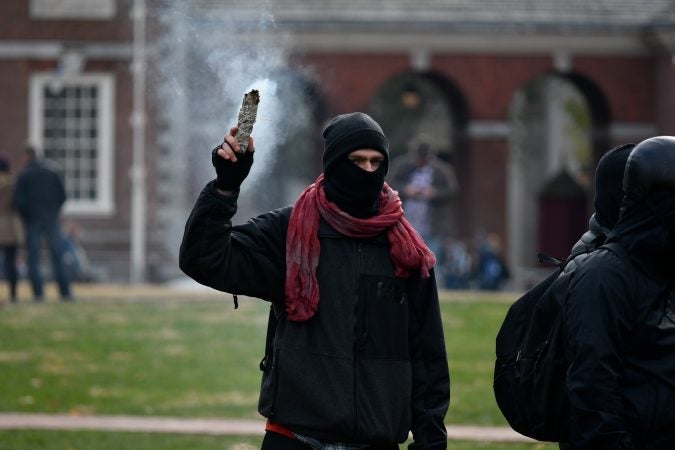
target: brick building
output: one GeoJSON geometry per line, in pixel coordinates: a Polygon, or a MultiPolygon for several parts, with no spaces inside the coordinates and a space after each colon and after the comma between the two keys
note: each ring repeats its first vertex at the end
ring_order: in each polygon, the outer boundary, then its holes
{"type": "Polygon", "coordinates": [[[497,1],[299,1],[147,0],[145,85],[144,172],[131,171],[138,142],[138,109],[134,110],[134,34],[131,0],[6,0],[0,8],[0,96],[3,100],[1,148],[16,155],[28,139],[62,164],[70,195],[65,217],[84,228],[84,244],[92,259],[112,279],[129,279],[140,262],[133,254],[141,244],[143,279],[162,280],[177,275],[176,258],[183,223],[196,194],[211,175],[207,154],[232,121],[243,91],[261,85],[265,110],[256,126],[261,173],[246,186],[241,216],[291,201],[303,185],[313,180],[320,169],[320,126],[327,117],[360,109],[379,119],[392,140],[393,155],[403,153],[407,139],[420,131],[435,136],[438,152],[455,166],[461,187],[453,212],[453,237],[469,240],[479,231],[499,236],[517,280],[526,280],[538,249],[561,255],[584,226],[592,207],[592,179],[594,163],[612,146],[659,134],[675,134],[675,2],[662,0],[497,1]],[[82,114],[93,105],[92,121],[50,122],[50,105],[57,104],[64,114],[82,114]],[[53,138],[67,135],[90,132],[88,142],[53,138]],[[139,179],[143,184],[143,220],[138,220],[138,202],[139,179]]]}

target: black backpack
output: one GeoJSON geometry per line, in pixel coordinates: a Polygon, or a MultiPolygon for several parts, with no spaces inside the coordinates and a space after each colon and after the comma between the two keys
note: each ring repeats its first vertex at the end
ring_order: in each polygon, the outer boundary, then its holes
{"type": "MultiPolygon", "coordinates": [[[[514,430],[526,436],[543,441],[568,442],[570,409],[566,389],[566,374],[569,364],[565,357],[562,322],[562,310],[570,279],[575,270],[563,271],[568,262],[586,251],[581,251],[569,256],[567,260],[557,260],[558,268],[545,279],[529,290],[510,307],[496,338],[496,358],[493,387],[497,403],[503,415],[514,430]]],[[[602,245],[626,261],[624,251],[617,243],[602,245]]]]}

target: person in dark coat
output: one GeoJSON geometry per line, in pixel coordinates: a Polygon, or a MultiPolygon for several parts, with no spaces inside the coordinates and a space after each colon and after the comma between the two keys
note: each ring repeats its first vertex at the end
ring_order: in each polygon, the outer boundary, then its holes
{"type": "MultiPolygon", "coordinates": [[[[595,177],[595,188],[594,211],[589,220],[589,228],[573,246],[567,263],[563,271],[566,275],[573,272],[587,259],[590,254],[604,244],[609,234],[618,220],[623,196],[623,182],[626,163],[631,152],[635,146],[632,142],[615,147],[603,155],[596,166],[595,177]]],[[[561,442],[558,447],[562,450],[570,450],[570,445],[566,442],[561,442]]],[[[569,421],[568,417],[563,418],[569,421]]]]}
{"type": "Polygon", "coordinates": [[[613,450],[643,449],[650,450],[675,448],[675,303],[673,299],[672,283],[675,279],[675,147],[675,137],[663,136],[648,139],[637,145],[631,152],[626,165],[623,183],[624,195],[618,221],[607,238],[606,243],[619,245],[626,255],[603,247],[593,252],[575,269],[565,301],[564,316],[567,356],[570,362],[567,377],[567,387],[571,410],[570,431],[570,447],[574,449],[613,450]]]}
{"type": "Polygon", "coordinates": [[[25,227],[28,272],[35,301],[41,301],[44,297],[44,286],[43,279],[40,269],[40,258],[42,239],[46,239],[51,259],[53,274],[58,284],[59,292],[62,300],[72,300],[70,283],[63,259],[64,248],[60,222],[61,209],[66,199],[64,184],[60,176],[47,162],[38,159],[35,149],[28,147],[24,153],[26,164],[22,171],[18,174],[13,200],[14,206],[19,213],[25,227]]]}
{"type": "Polygon", "coordinates": [[[434,271],[435,257],[404,218],[399,195],[384,182],[389,162],[388,143],[380,125],[364,113],[354,113],[336,116],[324,130],[323,174],[303,192],[294,205],[263,214],[242,225],[232,226],[240,185],[246,177],[253,162],[253,141],[243,154],[233,137],[236,127],[211,154],[218,177],[203,189],[187,222],[180,252],[180,269],[200,283],[225,292],[260,298],[271,302],[277,324],[269,354],[265,359],[258,411],[268,419],[262,449],[309,449],[338,443],[348,448],[396,448],[413,434],[412,449],[446,448],[447,438],[444,419],[449,403],[449,374],[434,271]]]}

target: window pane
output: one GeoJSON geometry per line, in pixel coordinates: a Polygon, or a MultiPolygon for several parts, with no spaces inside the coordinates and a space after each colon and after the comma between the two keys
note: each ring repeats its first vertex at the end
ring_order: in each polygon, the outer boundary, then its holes
{"type": "Polygon", "coordinates": [[[54,161],[64,178],[67,196],[71,200],[81,200],[96,201],[98,193],[97,184],[97,159],[99,155],[97,138],[100,134],[97,129],[98,103],[98,86],[91,83],[71,84],[56,92],[46,87],[42,90],[44,99],[43,121],[44,125],[43,131],[45,157],[54,161]]]}

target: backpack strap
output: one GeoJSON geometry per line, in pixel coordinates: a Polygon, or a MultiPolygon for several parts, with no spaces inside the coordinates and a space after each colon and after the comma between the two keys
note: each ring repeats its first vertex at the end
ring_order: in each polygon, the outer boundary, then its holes
{"type": "Polygon", "coordinates": [[[578,256],[589,252],[585,246],[581,246],[575,250],[565,259],[560,258],[546,254],[541,252],[537,253],[537,257],[538,261],[543,263],[550,264],[556,266],[561,269],[564,269],[568,262],[569,262],[578,256]]]}
{"type": "Polygon", "coordinates": [[[558,267],[563,267],[566,262],[566,260],[553,256],[545,254],[541,252],[540,252],[536,254],[539,262],[540,262],[554,265],[558,267]]]}

